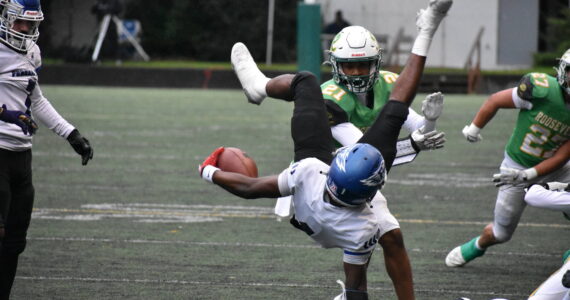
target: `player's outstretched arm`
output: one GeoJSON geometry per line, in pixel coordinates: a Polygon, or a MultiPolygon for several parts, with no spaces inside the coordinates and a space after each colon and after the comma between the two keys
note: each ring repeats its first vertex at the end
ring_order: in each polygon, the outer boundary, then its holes
{"type": "Polygon", "coordinates": [[[275,198],[283,196],[279,192],[277,175],[255,178],[249,177],[238,173],[226,172],[219,170],[213,176],[213,182],[234,195],[247,199],[266,198],[275,198]]]}
{"type": "Polygon", "coordinates": [[[396,81],[393,89],[390,96],[390,100],[394,100],[402,102],[409,106],[412,102],[416,94],[419,83],[422,76],[425,64],[426,58],[425,56],[419,56],[412,53],[409,58],[403,70],[400,75],[396,81]]]}
{"type": "Polygon", "coordinates": [[[543,175],[548,174],[556,170],[562,166],[570,160],[570,140],[564,143],[555,153],[553,156],[541,162],[534,167],[536,170],[539,177],[543,175]]]}
{"type": "Polygon", "coordinates": [[[418,28],[418,34],[413,45],[412,52],[403,70],[395,83],[394,88],[389,99],[403,102],[409,106],[413,100],[417,90],[424,68],[427,54],[433,37],[439,25],[449,10],[452,4],[452,0],[430,0],[427,8],[419,11],[416,24],[418,28]]]}
{"type": "Polygon", "coordinates": [[[474,143],[482,140],[480,133],[481,129],[493,118],[499,109],[504,108],[515,108],[512,96],[513,89],[511,88],[492,94],[482,105],[470,125],[465,126],[462,132],[466,139],[470,142],[474,143]]]}
{"type": "Polygon", "coordinates": [[[247,199],[262,198],[262,197],[275,198],[282,196],[279,191],[277,175],[257,178],[250,177],[237,173],[221,171],[218,167],[218,159],[224,150],[224,147],[219,147],[210,154],[199,167],[199,173],[201,177],[207,181],[218,185],[234,195],[247,199]]]}
{"type": "Polygon", "coordinates": [[[540,176],[548,174],[558,169],[568,162],[570,158],[570,140],[569,140],[557,150],[553,156],[530,168],[522,170],[510,168],[501,168],[500,173],[494,174],[493,181],[497,187],[507,184],[521,184],[540,176]]]}

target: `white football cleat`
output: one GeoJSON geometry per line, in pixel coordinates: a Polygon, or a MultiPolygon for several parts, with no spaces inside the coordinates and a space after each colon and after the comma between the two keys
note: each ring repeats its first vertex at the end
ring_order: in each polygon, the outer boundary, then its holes
{"type": "Polygon", "coordinates": [[[466,264],[467,263],[462,254],[461,247],[462,246],[458,246],[451,251],[450,251],[446,257],[445,262],[448,267],[460,267],[466,264]]]}
{"type": "Polygon", "coordinates": [[[241,84],[248,101],[255,104],[260,105],[267,95],[266,90],[266,84],[270,79],[268,78],[260,71],[246,46],[242,43],[238,42],[232,47],[231,56],[231,60],[232,66],[241,84]]]}
{"type": "Polygon", "coordinates": [[[441,21],[446,15],[452,4],[452,0],[430,0],[427,9],[421,9],[418,13],[416,23],[419,31],[423,31],[429,34],[429,36],[433,36],[441,21]]]}

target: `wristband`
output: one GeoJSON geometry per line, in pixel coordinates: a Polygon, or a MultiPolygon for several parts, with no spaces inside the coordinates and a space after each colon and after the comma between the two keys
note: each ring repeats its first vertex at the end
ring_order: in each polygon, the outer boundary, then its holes
{"type": "Polygon", "coordinates": [[[475,137],[480,133],[481,129],[473,123],[472,123],[468,126],[467,130],[467,134],[471,136],[475,136],[475,137]]]}
{"type": "Polygon", "coordinates": [[[430,37],[426,34],[422,34],[422,32],[420,32],[420,33],[416,38],[413,45],[411,53],[416,54],[416,55],[426,57],[431,43],[431,37],[430,37]]]}
{"type": "Polygon", "coordinates": [[[539,176],[538,175],[537,170],[534,168],[530,168],[523,171],[523,172],[525,175],[525,180],[530,180],[534,179],[539,176]]]}
{"type": "Polygon", "coordinates": [[[203,179],[211,183],[213,183],[213,176],[216,171],[220,170],[221,169],[211,165],[208,165],[203,168],[201,176],[203,179]]]}

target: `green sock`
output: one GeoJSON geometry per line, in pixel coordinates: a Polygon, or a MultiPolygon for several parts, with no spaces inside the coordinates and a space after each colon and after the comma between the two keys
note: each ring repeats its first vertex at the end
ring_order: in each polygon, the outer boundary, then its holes
{"type": "Polygon", "coordinates": [[[478,238],[477,236],[476,238],[474,238],[470,241],[462,245],[461,246],[461,251],[462,255],[466,262],[468,262],[484,254],[486,249],[481,250],[477,248],[475,244],[478,238]]]}

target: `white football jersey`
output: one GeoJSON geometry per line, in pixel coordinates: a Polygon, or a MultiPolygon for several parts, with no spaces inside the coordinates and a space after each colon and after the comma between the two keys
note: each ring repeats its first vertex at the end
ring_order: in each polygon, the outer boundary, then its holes
{"type": "Polygon", "coordinates": [[[399,227],[397,221],[392,217],[390,225],[384,226],[380,225],[379,214],[382,206],[379,200],[377,208],[374,201],[382,196],[378,194],[370,204],[355,208],[338,207],[327,202],[324,197],[325,193],[325,184],[329,167],[328,165],[315,158],[307,158],[293,164],[279,175],[279,188],[282,195],[293,195],[293,205],[296,220],[307,225],[313,233],[309,235],[324,248],[340,248],[344,250],[344,261],[353,264],[364,264],[376,246],[379,238],[386,232],[399,227]]]}
{"type": "MultiPolygon", "coordinates": [[[[39,121],[57,134],[65,138],[70,134],[74,127],[61,117],[46,98],[42,94],[38,81],[37,71],[41,65],[41,57],[39,47],[36,45],[29,51],[25,54],[19,53],[0,43],[0,106],[5,104],[8,110],[16,110],[28,113],[37,121],[39,121]]],[[[0,148],[15,151],[22,151],[32,148],[32,137],[24,134],[20,128],[16,125],[0,121],[0,148]]]]}

